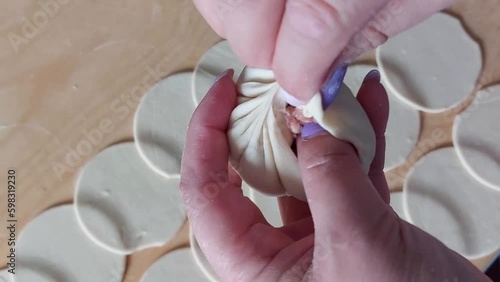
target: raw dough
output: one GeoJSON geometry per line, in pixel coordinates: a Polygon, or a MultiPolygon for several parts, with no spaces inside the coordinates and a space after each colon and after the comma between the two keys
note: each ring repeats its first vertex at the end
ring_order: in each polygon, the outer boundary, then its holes
{"type": "Polygon", "coordinates": [[[391,91],[407,104],[420,110],[432,113],[438,113],[454,107],[460,104],[473,92],[482,67],[482,56],[479,44],[472,39],[464,29],[459,20],[443,13],[439,13],[409,30],[391,38],[377,49],[377,62],[380,68],[381,74],[391,91]]]}
{"type": "Polygon", "coordinates": [[[209,281],[200,270],[197,266],[190,250],[186,248],[177,250],[168,253],[156,261],[146,272],[140,282],[153,282],[170,281],[174,282],[181,281],[194,281],[198,282],[209,281]]]}
{"type": "MultiPolygon", "coordinates": [[[[302,200],[306,200],[299,169],[297,159],[290,147],[294,139],[286,124],[284,115],[287,104],[281,95],[277,95],[279,88],[272,71],[250,68],[246,67],[242,72],[237,82],[239,95],[238,100],[238,105],[231,114],[228,136],[230,148],[230,162],[235,169],[248,184],[265,194],[277,196],[288,194],[302,200]]],[[[338,138],[351,142],[357,150],[363,165],[364,170],[368,171],[375,152],[375,138],[373,130],[367,116],[348,88],[344,85],[332,104],[327,110],[323,112],[321,94],[317,94],[304,108],[304,114],[314,117],[317,122],[332,134],[338,138]]]]}
{"type": "Polygon", "coordinates": [[[138,151],[149,166],[155,171],[166,177],[177,177],[180,173],[180,166],[188,125],[195,107],[189,97],[190,87],[190,82],[192,78],[192,73],[181,73],[172,75],[161,81],[151,89],[148,92],[141,101],[136,112],[134,122],[134,135],[138,151]]]}
{"type": "Polygon", "coordinates": [[[235,82],[245,65],[239,61],[237,57],[232,51],[229,45],[228,41],[221,41],[209,49],[203,56],[198,63],[193,74],[192,85],[192,95],[193,101],[197,106],[213,84],[215,79],[226,70],[230,68],[234,69],[234,74],[233,78],[235,82]]]}
{"type": "Polygon", "coordinates": [[[47,210],[28,223],[21,233],[16,245],[17,255],[17,271],[14,277],[14,281],[19,282],[69,281],[74,282],[102,281],[117,282],[122,281],[125,264],[125,257],[105,250],[96,245],[87,237],[78,224],[72,205],[64,205],[47,210]]]}
{"type": "Polygon", "coordinates": [[[182,200],[179,190],[179,178],[166,179],[152,171],[141,159],[133,143],[128,142],[116,145],[105,149],[88,162],[78,178],[75,196],[76,211],[80,224],[90,237],[103,247],[116,253],[127,254],[150,247],[163,245],[176,233],[186,219],[182,200]]]}
{"type": "Polygon", "coordinates": [[[254,190],[252,192],[252,200],[261,211],[266,219],[272,226],[277,227],[282,227],[283,225],[277,197],[265,195],[258,191],[254,190]]]}
{"type": "Polygon", "coordinates": [[[390,205],[393,209],[398,215],[401,219],[406,220],[406,216],[404,211],[403,198],[403,193],[401,192],[391,192],[390,195],[390,205]]]}
{"type": "Polygon", "coordinates": [[[6,270],[8,269],[3,269],[5,270],[0,271],[0,282],[11,282],[15,281],[13,279],[13,275],[6,270]]]}
{"type": "Polygon", "coordinates": [[[456,117],[453,130],[453,141],[459,157],[461,161],[470,173],[479,181],[487,186],[500,191],[500,124],[498,120],[500,119],[500,84],[480,91],[471,105],[463,112],[456,117]]]}
{"type": "Polygon", "coordinates": [[[219,280],[217,275],[208,261],[206,257],[200,247],[192,231],[190,229],[190,234],[189,234],[191,250],[195,261],[201,270],[211,282],[218,282],[219,280]]]}
{"type": "Polygon", "coordinates": [[[476,181],[462,166],[453,148],[449,147],[432,152],[422,158],[408,174],[403,191],[404,204],[408,221],[423,229],[440,240],[449,247],[469,259],[478,258],[490,254],[500,247],[500,217],[496,216],[500,213],[500,192],[489,188],[476,181]]]}
{"type": "MultiPolygon", "coordinates": [[[[418,111],[397,99],[387,86],[384,80],[381,81],[387,91],[390,107],[389,118],[385,134],[386,140],[385,165],[383,170],[388,171],[404,163],[409,155],[415,147],[419,137],[420,129],[420,115],[418,111]]],[[[357,64],[349,66],[345,77],[344,82],[356,96],[366,75],[372,70],[377,69],[377,66],[357,64]]]]}

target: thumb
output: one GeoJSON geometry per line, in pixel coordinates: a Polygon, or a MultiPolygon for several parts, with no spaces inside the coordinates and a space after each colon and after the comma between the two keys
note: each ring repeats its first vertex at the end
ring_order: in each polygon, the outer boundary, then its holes
{"type": "MultiPolygon", "coordinates": [[[[391,210],[379,193],[372,180],[363,170],[355,149],[351,144],[336,138],[325,132],[307,140],[301,138],[297,141],[298,157],[305,189],[314,223],[316,235],[323,238],[331,238],[331,234],[336,234],[338,240],[349,240],[354,233],[358,234],[363,233],[368,234],[375,224],[379,223],[391,210]]],[[[370,103],[362,103],[377,136],[383,136],[387,119],[387,114],[375,114],[388,111],[387,96],[384,89],[376,79],[366,79],[359,95],[364,97],[371,96],[370,103]]],[[[383,166],[384,146],[377,145],[376,158],[373,163],[372,168],[383,166]]],[[[377,142],[382,142],[384,138],[377,138],[377,142]]],[[[330,242],[336,244],[342,242],[330,242]]]]}

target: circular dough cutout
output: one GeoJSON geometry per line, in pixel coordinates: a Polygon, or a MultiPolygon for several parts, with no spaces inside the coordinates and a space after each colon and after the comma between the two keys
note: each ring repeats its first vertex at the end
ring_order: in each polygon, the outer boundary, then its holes
{"type": "Polygon", "coordinates": [[[13,277],[15,282],[30,282],[35,281],[39,282],[66,281],[78,282],[99,281],[122,281],[125,265],[125,257],[108,251],[99,247],[87,237],[78,224],[73,205],[64,205],[47,210],[28,223],[21,233],[16,245],[17,257],[16,273],[13,277]]]}
{"type": "Polygon", "coordinates": [[[143,282],[176,281],[194,281],[198,282],[209,281],[200,270],[194,260],[191,251],[186,248],[170,252],[158,259],[146,272],[140,281],[143,282]]]}
{"type": "Polygon", "coordinates": [[[229,45],[228,41],[221,41],[212,47],[205,53],[197,64],[193,75],[192,84],[192,98],[195,105],[199,104],[213,84],[216,78],[227,69],[232,68],[234,71],[233,80],[236,81],[239,75],[245,66],[242,62],[239,61],[237,57],[232,51],[229,45]]]}
{"type": "Polygon", "coordinates": [[[403,193],[401,192],[391,192],[390,195],[390,205],[396,213],[401,219],[406,220],[406,216],[404,211],[403,198],[403,193]]]}
{"type": "MultiPolygon", "coordinates": [[[[385,134],[386,138],[386,142],[385,163],[384,170],[388,171],[404,163],[409,155],[416,146],[420,132],[420,113],[415,109],[403,103],[398,99],[394,95],[383,79],[381,82],[384,86],[387,92],[389,100],[389,119],[387,125],[385,134]]],[[[357,95],[365,77],[371,71],[378,68],[376,66],[361,64],[349,65],[344,82],[351,90],[356,95],[357,95]]]]}
{"type": "Polygon", "coordinates": [[[5,269],[0,271],[0,282],[12,282],[14,281],[13,278],[14,275],[10,273],[9,273],[7,269],[5,269]]]}
{"type": "Polygon", "coordinates": [[[177,177],[180,173],[180,167],[187,129],[190,119],[194,110],[194,106],[189,96],[190,90],[190,82],[192,78],[192,73],[181,73],[172,75],[161,81],[148,91],[139,104],[134,120],[134,136],[139,153],[146,163],[155,171],[166,177],[177,177]]]}
{"type": "Polygon", "coordinates": [[[98,154],[85,165],[78,179],[75,196],[75,205],[77,216],[82,227],[95,242],[110,251],[122,254],[129,254],[135,251],[150,247],[163,245],[177,232],[185,220],[185,214],[182,200],[179,190],[179,178],[173,178],[167,179],[152,171],[141,159],[134,144],[129,142],[116,145],[107,148],[98,154]]]}
{"type": "Polygon", "coordinates": [[[463,27],[458,19],[442,13],[438,13],[414,27],[402,33],[391,38],[385,43],[377,48],[377,61],[383,78],[392,92],[409,105],[423,111],[433,113],[443,112],[460,104],[473,92],[482,67],[482,56],[479,44],[473,40],[463,27]]]}
{"type": "Polygon", "coordinates": [[[487,186],[500,191],[500,124],[498,121],[500,118],[500,85],[496,85],[480,91],[470,106],[456,117],[453,130],[453,139],[459,158],[466,168],[478,181],[487,186]]]}
{"type": "Polygon", "coordinates": [[[403,191],[403,201],[408,221],[412,223],[440,240],[450,248],[469,259],[479,258],[492,253],[500,247],[500,217],[496,216],[500,208],[500,192],[489,188],[476,181],[462,166],[453,148],[449,147],[432,152],[422,158],[408,174],[403,191]]]}

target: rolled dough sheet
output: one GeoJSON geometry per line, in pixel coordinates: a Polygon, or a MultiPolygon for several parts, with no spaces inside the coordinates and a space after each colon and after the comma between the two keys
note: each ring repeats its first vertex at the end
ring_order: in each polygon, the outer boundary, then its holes
{"type": "Polygon", "coordinates": [[[282,227],[283,225],[277,197],[265,195],[254,189],[252,189],[252,194],[251,199],[255,204],[261,211],[266,219],[272,226],[277,227],[282,227]]]}
{"type": "Polygon", "coordinates": [[[19,282],[72,281],[70,282],[107,281],[118,282],[122,280],[125,264],[125,257],[121,255],[112,253],[99,247],[90,240],[81,229],[77,222],[76,216],[72,205],[64,205],[47,210],[28,223],[21,233],[16,246],[17,254],[17,272],[14,276],[14,281],[19,282]]]}
{"type": "Polygon", "coordinates": [[[135,251],[150,247],[163,245],[176,233],[186,219],[182,200],[179,190],[179,178],[167,179],[152,171],[141,159],[133,143],[128,142],[112,146],[102,151],[86,164],[77,181],[75,196],[75,206],[78,219],[85,232],[97,243],[110,251],[122,254],[129,254],[135,251]]]}
{"type": "Polygon", "coordinates": [[[221,73],[230,68],[234,69],[234,73],[233,80],[235,81],[245,66],[242,62],[241,63],[232,51],[227,41],[221,41],[209,49],[198,62],[193,75],[192,84],[192,98],[195,105],[198,105],[210,88],[214,82],[214,81],[221,73]]]}
{"type": "Polygon", "coordinates": [[[390,195],[390,205],[396,213],[401,219],[406,220],[406,216],[404,211],[403,200],[403,193],[401,192],[391,192],[390,195]]]}
{"type": "Polygon", "coordinates": [[[474,178],[483,184],[496,190],[500,191],[500,124],[498,121],[500,118],[500,84],[479,91],[471,106],[470,106],[456,117],[453,129],[453,140],[456,150],[461,161],[474,178]]]}
{"type": "Polygon", "coordinates": [[[146,272],[140,282],[150,282],[173,281],[194,281],[198,282],[209,281],[197,266],[190,250],[186,248],[183,249],[175,250],[166,254],[156,261],[146,272]]]}
{"type": "MultiPolygon", "coordinates": [[[[420,115],[417,110],[403,103],[398,99],[394,95],[384,79],[381,82],[387,91],[390,107],[389,118],[386,130],[386,144],[385,163],[384,170],[388,171],[404,163],[408,156],[415,147],[419,137],[420,129],[420,115]]],[[[352,91],[356,96],[366,75],[372,70],[377,69],[377,66],[359,64],[349,66],[345,77],[344,82],[352,91]]]]}
{"type": "Polygon", "coordinates": [[[0,271],[0,282],[13,282],[13,274],[9,273],[6,268],[5,270],[0,271]]]}
{"type": "Polygon", "coordinates": [[[500,247],[500,199],[500,192],[489,188],[476,181],[462,166],[453,148],[449,147],[432,152],[422,158],[408,174],[403,191],[403,201],[408,221],[414,224],[437,238],[450,248],[469,259],[480,258],[492,253],[500,247]]]}
{"type": "Polygon", "coordinates": [[[196,263],[199,267],[201,271],[205,274],[209,281],[216,282],[220,281],[216,273],[213,269],[200,247],[192,231],[190,231],[190,243],[191,249],[194,259],[196,263]]]}
{"type": "Polygon", "coordinates": [[[139,153],[150,167],[155,171],[166,177],[177,177],[180,173],[180,166],[188,125],[195,107],[189,97],[190,89],[190,82],[192,78],[192,73],[180,73],[172,75],[161,81],[148,91],[141,101],[136,112],[134,122],[134,136],[139,153]]]}
{"type": "Polygon", "coordinates": [[[409,105],[423,111],[433,113],[443,112],[460,104],[473,92],[482,67],[482,56],[479,44],[473,40],[463,27],[458,19],[442,13],[438,13],[425,21],[405,32],[391,38],[384,44],[377,48],[377,62],[383,78],[392,92],[409,105]]]}

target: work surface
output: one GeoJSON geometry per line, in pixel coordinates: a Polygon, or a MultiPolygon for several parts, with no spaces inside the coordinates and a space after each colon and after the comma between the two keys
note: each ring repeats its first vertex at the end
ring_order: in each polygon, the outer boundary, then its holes
{"type": "MultiPolygon", "coordinates": [[[[17,174],[17,219],[20,228],[45,209],[58,205],[72,202],[75,179],[79,170],[86,161],[108,145],[132,139],[132,122],[135,110],[143,93],[158,80],[176,72],[192,69],[199,58],[209,47],[220,40],[199,15],[191,1],[167,0],[82,1],[76,0],[42,1],[40,3],[53,2],[52,8],[42,7],[38,1],[18,0],[5,2],[0,11],[0,126],[0,139],[1,207],[0,220],[6,223],[6,197],[7,169],[14,168],[17,174]],[[107,124],[106,130],[101,130],[103,123],[107,124]],[[97,130],[103,134],[92,135],[97,130]],[[123,110],[115,111],[118,106],[123,110]]],[[[469,31],[482,45],[484,62],[480,85],[490,85],[500,80],[500,0],[472,1],[462,0],[449,10],[462,19],[469,31]]],[[[441,114],[425,114],[422,118],[423,127],[419,144],[408,160],[412,163],[432,149],[451,145],[451,127],[454,116],[459,109],[441,114]]],[[[145,250],[128,257],[128,268],[124,281],[137,281],[152,262],[171,249],[188,245],[188,227],[186,223],[174,240],[162,247],[145,250]]],[[[406,164],[388,173],[391,189],[399,190],[410,165],[406,164]]],[[[0,247],[0,266],[6,264],[7,245],[4,240],[6,230],[2,227],[0,247]]],[[[373,61],[373,53],[363,55],[362,60],[373,61]]]]}

